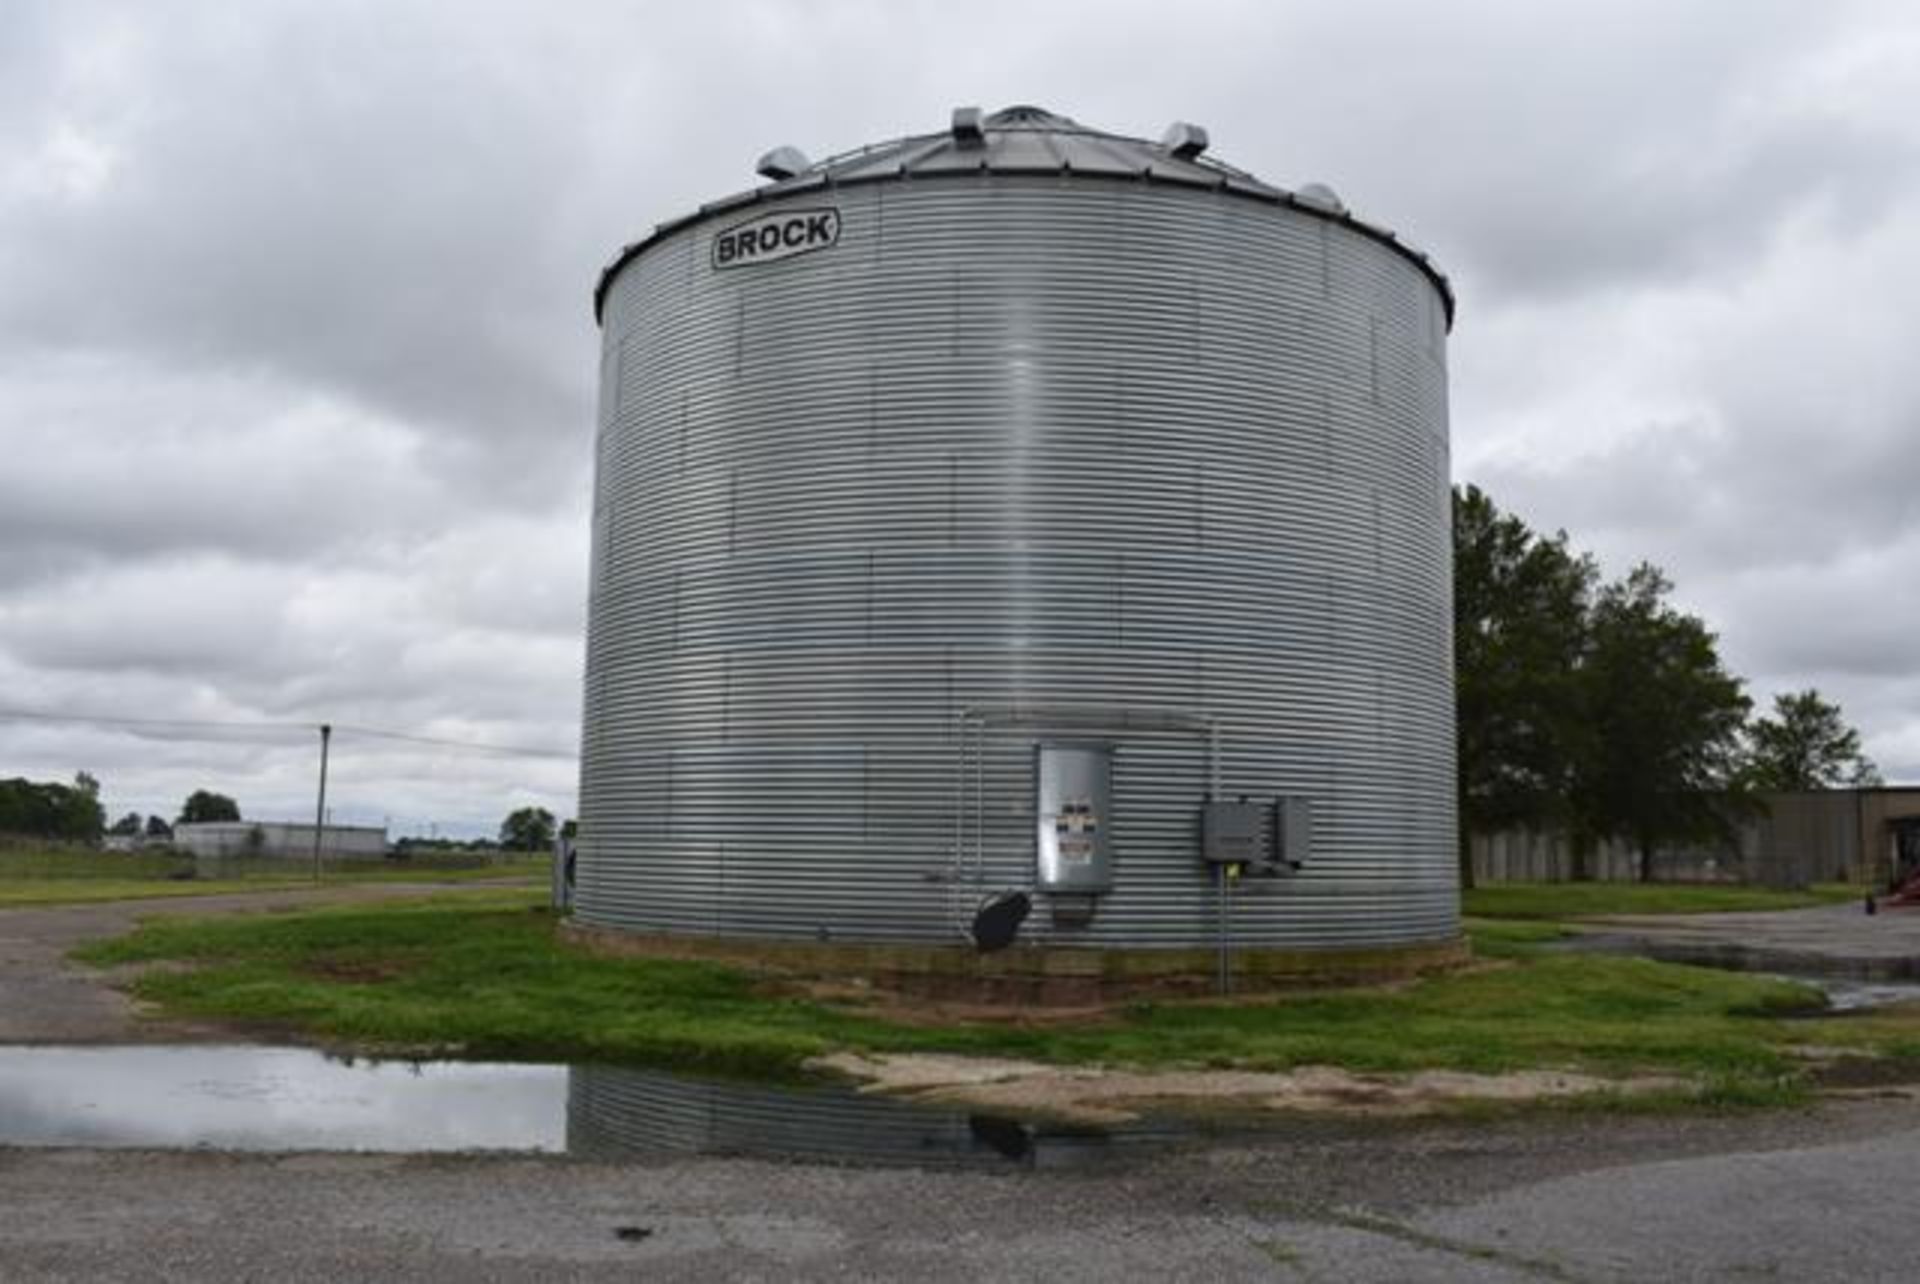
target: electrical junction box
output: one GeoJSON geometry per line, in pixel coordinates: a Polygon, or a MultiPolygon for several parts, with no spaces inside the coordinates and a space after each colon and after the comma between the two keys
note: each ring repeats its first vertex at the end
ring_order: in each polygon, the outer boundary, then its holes
{"type": "Polygon", "coordinates": [[[1297,870],[1307,859],[1311,845],[1312,803],[1306,798],[1283,798],[1272,801],[1211,801],[1203,804],[1201,857],[1209,865],[1240,865],[1251,875],[1283,875],[1297,870]]]}
{"type": "Polygon", "coordinates": [[[1274,808],[1270,802],[1206,802],[1202,814],[1202,860],[1217,865],[1234,864],[1252,867],[1268,864],[1273,857],[1274,808]]]}

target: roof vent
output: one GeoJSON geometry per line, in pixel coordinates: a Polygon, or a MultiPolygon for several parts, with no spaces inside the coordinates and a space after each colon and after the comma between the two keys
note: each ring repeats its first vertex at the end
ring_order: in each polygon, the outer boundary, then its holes
{"type": "Polygon", "coordinates": [[[1316,182],[1304,184],[1294,194],[1296,201],[1302,204],[1331,213],[1342,214],[1347,213],[1347,208],[1339,196],[1327,185],[1316,182]]]}
{"type": "Polygon", "coordinates": [[[756,172],[761,176],[777,182],[792,178],[809,168],[810,163],[805,154],[793,146],[780,146],[766,153],[757,161],[756,172]]]}
{"type": "Polygon", "coordinates": [[[1162,146],[1178,159],[1193,160],[1206,150],[1209,144],[1209,137],[1205,128],[1191,123],[1177,121],[1168,128],[1162,139],[1162,146]]]}
{"type": "Polygon", "coordinates": [[[982,109],[976,106],[954,108],[951,119],[951,132],[957,146],[967,149],[984,146],[984,126],[982,109]]]}

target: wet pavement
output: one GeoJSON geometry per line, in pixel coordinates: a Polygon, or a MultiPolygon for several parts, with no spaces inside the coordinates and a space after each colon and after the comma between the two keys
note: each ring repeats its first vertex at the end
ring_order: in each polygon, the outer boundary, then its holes
{"type": "Polygon", "coordinates": [[[1920,980],[1920,907],[1892,909],[1868,915],[1860,901],[1797,910],[1689,915],[1604,916],[1565,924],[1580,934],[1572,948],[1641,955],[1665,961],[1803,976],[1837,977],[1866,982],[1920,980]]]}
{"type": "Polygon", "coordinates": [[[566,1144],[567,1071],[566,1067],[346,1060],[303,1049],[239,1046],[187,1047],[0,1048],[0,1145],[175,1149],[382,1151],[409,1153],[468,1150],[563,1151],[566,1144]]]}

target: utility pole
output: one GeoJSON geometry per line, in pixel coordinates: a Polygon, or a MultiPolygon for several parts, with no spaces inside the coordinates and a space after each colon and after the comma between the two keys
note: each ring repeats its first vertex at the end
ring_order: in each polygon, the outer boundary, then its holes
{"type": "Polygon", "coordinates": [[[323,829],[325,820],[327,771],[331,731],[331,724],[320,724],[321,748],[318,793],[313,851],[313,879],[316,884],[321,880],[321,858],[323,829]]]}

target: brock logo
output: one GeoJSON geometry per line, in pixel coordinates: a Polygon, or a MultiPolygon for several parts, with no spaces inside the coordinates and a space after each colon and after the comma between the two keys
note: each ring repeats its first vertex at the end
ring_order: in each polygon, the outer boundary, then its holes
{"type": "Polygon", "coordinates": [[[767,263],[831,247],[837,242],[840,230],[840,214],[836,208],[787,210],[767,215],[721,231],[713,239],[712,258],[714,268],[727,268],[767,263]]]}

